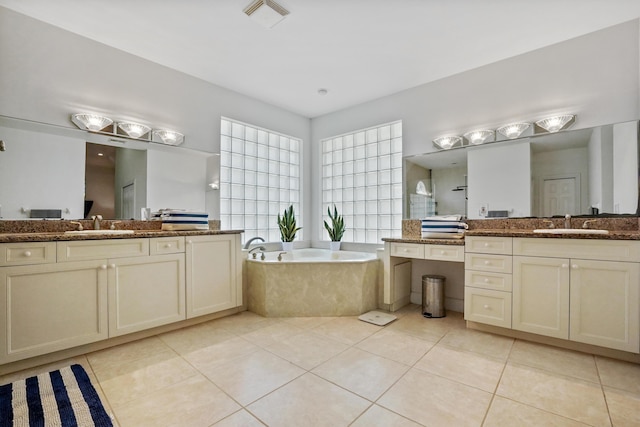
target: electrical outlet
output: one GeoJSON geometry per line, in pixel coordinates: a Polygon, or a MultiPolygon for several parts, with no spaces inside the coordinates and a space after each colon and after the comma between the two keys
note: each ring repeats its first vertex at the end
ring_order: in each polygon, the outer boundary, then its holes
{"type": "Polygon", "coordinates": [[[481,205],[479,211],[479,216],[483,217],[487,217],[488,205],[484,204],[486,205],[481,205]]]}

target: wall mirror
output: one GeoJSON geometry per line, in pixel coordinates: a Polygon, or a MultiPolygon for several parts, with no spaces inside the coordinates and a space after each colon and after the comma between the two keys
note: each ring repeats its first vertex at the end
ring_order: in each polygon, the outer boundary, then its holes
{"type": "Polygon", "coordinates": [[[94,214],[101,214],[106,219],[140,219],[141,208],[149,207],[153,210],[164,208],[203,210],[216,203],[210,200],[217,197],[206,184],[218,175],[219,158],[216,154],[95,134],[81,130],[0,116],[0,140],[4,141],[5,151],[0,152],[0,219],[17,219],[42,218],[41,211],[60,211],[63,219],[85,218],[94,214]]]}
{"type": "Polygon", "coordinates": [[[421,218],[432,215],[463,215],[471,219],[480,219],[490,217],[548,217],[557,215],[624,214],[637,214],[639,186],[639,154],[638,121],[633,121],[590,128],[543,134],[481,146],[440,151],[404,157],[404,218],[421,218]]]}

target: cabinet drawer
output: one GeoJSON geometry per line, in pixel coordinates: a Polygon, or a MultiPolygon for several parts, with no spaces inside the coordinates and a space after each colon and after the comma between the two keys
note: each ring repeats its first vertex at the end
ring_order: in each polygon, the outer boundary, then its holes
{"type": "Polygon", "coordinates": [[[513,243],[514,247],[514,255],[542,257],[576,258],[581,259],[611,261],[640,262],[640,241],[579,239],[556,239],[534,238],[515,238],[513,243]]]}
{"type": "Polygon", "coordinates": [[[145,238],[138,239],[91,240],[79,241],[57,242],[57,258],[58,262],[62,262],[111,258],[116,258],[144,256],[149,255],[149,239],[145,238]]]}
{"type": "Polygon", "coordinates": [[[470,270],[465,270],[465,286],[470,286],[470,287],[495,290],[510,292],[512,291],[512,275],[510,274],[485,272],[470,270]]]}
{"type": "Polygon", "coordinates": [[[424,245],[420,244],[398,243],[391,243],[391,256],[398,257],[415,258],[424,259],[424,245]]]}
{"type": "Polygon", "coordinates": [[[56,242],[25,242],[23,243],[18,243],[0,244],[0,266],[11,266],[35,264],[54,263],[56,260],[56,242]]]}
{"type": "Polygon", "coordinates": [[[446,245],[424,245],[424,258],[426,259],[447,261],[464,262],[464,246],[446,245]]]}
{"type": "Polygon", "coordinates": [[[150,255],[155,255],[175,253],[180,253],[185,252],[185,238],[180,236],[176,236],[174,237],[170,237],[154,238],[150,239],[150,255]]]}
{"type": "Polygon", "coordinates": [[[499,273],[512,273],[512,257],[503,255],[494,255],[470,253],[466,253],[465,258],[465,268],[467,269],[499,273]]]}
{"type": "Polygon", "coordinates": [[[464,312],[464,318],[467,320],[507,328],[511,328],[511,293],[505,292],[465,287],[464,312]]]}
{"type": "Polygon", "coordinates": [[[512,255],[512,245],[513,239],[509,237],[491,237],[469,236],[465,240],[465,248],[466,252],[512,255]]]}

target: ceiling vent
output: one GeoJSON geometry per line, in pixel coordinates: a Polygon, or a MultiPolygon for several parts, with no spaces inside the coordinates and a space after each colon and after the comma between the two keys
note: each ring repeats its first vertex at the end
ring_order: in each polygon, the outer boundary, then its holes
{"type": "Polygon", "coordinates": [[[289,13],[288,11],[274,1],[272,0],[256,0],[244,9],[244,13],[261,25],[267,28],[271,28],[284,19],[289,13]]]}

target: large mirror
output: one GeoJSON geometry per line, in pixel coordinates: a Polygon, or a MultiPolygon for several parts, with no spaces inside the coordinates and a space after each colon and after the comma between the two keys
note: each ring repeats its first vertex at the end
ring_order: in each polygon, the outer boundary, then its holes
{"type": "Polygon", "coordinates": [[[637,214],[639,186],[639,154],[638,121],[633,121],[585,129],[535,135],[519,139],[405,157],[404,217],[416,219],[434,215],[462,215],[472,219],[492,217],[548,217],[558,215],[623,214],[637,214]]]}
{"type": "Polygon", "coordinates": [[[99,214],[106,219],[140,219],[142,208],[160,209],[165,208],[187,209],[210,212],[211,218],[216,211],[218,194],[207,185],[218,178],[219,156],[215,154],[95,134],[77,129],[56,126],[0,116],[0,138],[4,143],[4,151],[0,151],[0,219],[54,218],[77,219],[99,214]]]}

